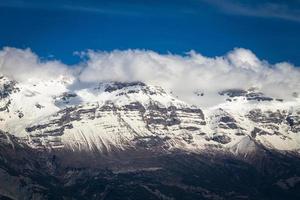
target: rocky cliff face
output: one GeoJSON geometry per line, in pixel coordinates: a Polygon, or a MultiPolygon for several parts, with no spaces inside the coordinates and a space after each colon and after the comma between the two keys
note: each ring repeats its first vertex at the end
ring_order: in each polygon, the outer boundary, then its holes
{"type": "Polygon", "coordinates": [[[299,190],[300,108],[299,99],[287,101],[266,96],[255,89],[229,89],[218,93],[225,98],[223,103],[210,108],[199,108],[181,101],[160,87],[147,85],[140,82],[125,83],[111,82],[84,85],[70,80],[62,79],[44,82],[36,82],[18,83],[1,76],[0,83],[0,178],[0,193],[4,198],[21,199],[75,199],[121,199],[122,195],[129,195],[133,200],[145,195],[151,199],[248,199],[279,199],[288,195],[292,200],[299,197],[299,190]],[[230,181],[233,186],[223,186],[223,181],[230,181]],[[279,191],[278,196],[274,195],[269,198],[274,191],[279,191]],[[171,179],[164,179],[168,175],[171,179]]]}
{"type": "Polygon", "coordinates": [[[266,96],[254,89],[248,90],[233,89],[222,91],[218,94],[225,97],[224,103],[212,108],[201,109],[190,105],[177,99],[159,87],[148,86],[141,82],[123,83],[117,82],[103,83],[83,87],[79,87],[65,80],[57,80],[46,82],[19,84],[2,76],[1,83],[1,120],[0,125],[2,130],[21,138],[34,148],[59,149],[59,148],[76,150],[108,152],[112,149],[133,149],[141,147],[171,150],[180,150],[197,152],[209,147],[227,149],[249,136],[269,148],[280,150],[289,150],[298,151],[300,146],[299,127],[299,101],[288,102],[273,100],[266,100],[266,96]]]}

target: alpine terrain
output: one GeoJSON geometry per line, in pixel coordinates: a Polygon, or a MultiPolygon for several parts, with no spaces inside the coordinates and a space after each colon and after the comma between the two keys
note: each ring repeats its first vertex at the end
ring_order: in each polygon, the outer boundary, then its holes
{"type": "MultiPolygon", "coordinates": [[[[142,82],[114,82],[84,83],[69,77],[58,77],[51,80],[18,82],[6,76],[0,76],[0,199],[187,199],[300,199],[300,96],[294,91],[292,99],[279,99],[262,93],[259,88],[230,88],[217,92],[216,97],[224,99],[221,104],[203,108],[185,103],[170,90],[154,85],[148,85],[142,82]]],[[[195,91],[195,98],[200,99],[207,94],[195,91]]]]}

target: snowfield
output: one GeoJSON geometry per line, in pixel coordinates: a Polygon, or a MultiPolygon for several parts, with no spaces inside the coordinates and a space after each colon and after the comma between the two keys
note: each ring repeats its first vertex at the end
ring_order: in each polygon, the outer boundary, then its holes
{"type": "MultiPolygon", "coordinates": [[[[184,102],[175,97],[172,92],[157,86],[146,85],[141,82],[103,82],[96,84],[82,84],[78,81],[67,77],[59,77],[50,81],[30,81],[19,83],[2,76],[0,80],[0,129],[21,139],[34,148],[58,149],[64,148],[74,151],[92,151],[107,152],[119,150],[144,148],[149,149],[158,148],[165,151],[180,150],[197,152],[207,148],[227,149],[236,154],[246,154],[254,150],[257,143],[272,149],[293,151],[297,152],[300,148],[300,100],[297,96],[293,100],[278,99],[267,97],[255,89],[248,90],[232,89],[214,94],[219,98],[224,98],[224,102],[215,106],[204,108],[199,108],[184,102]]],[[[194,93],[200,100],[203,94],[194,93]]]]}

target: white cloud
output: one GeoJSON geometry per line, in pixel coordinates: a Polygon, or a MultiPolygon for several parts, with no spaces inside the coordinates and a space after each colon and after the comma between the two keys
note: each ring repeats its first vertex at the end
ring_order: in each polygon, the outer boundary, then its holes
{"type": "Polygon", "coordinates": [[[41,80],[45,80],[59,77],[60,76],[65,76],[70,73],[70,69],[65,65],[58,61],[41,61],[37,55],[33,53],[30,49],[21,49],[6,47],[0,52],[0,73],[1,73],[18,81],[25,81],[34,79],[41,80]]]}
{"type": "Polygon", "coordinates": [[[60,75],[73,74],[82,82],[88,83],[92,83],[104,81],[142,81],[148,84],[157,85],[172,91],[181,99],[193,104],[204,106],[214,105],[220,101],[220,97],[216,95],[220,90],[232,88],[236,88],[247,89],[251,87],[257,87],[268,95],[280,98],[291,98],[292,92],[300,92],[300,69],[288,63],[279,63],[272,65],[265,61],[260,60],[248,49],[238,48],[221,57],[210,58],[193,51],[184,56],[169,54],[163,55],[152,51],[142,50],[135,50],[104,52],[93,51],[91,50],[84,53],[86,57],[77,67],[75,70],[57,61],[51,61],[41,62],[37,56],[29,50],[23,50],[11,48],[4,48],[0,53],[0,72],[22,81],[31,78],[38,78],[43,79],[57,77],[60,75]],[[204,96],[200,98],[193,93],[196,91],[204,92],[204,96]]]}
{"type": "Polygon", "coordinates": [[[221,90],[231,88],[240,88],[247,89],[251,87],[257,87],[267,94],[280,98],[285,98],[290,97],[293,91],[299,91],[300,87],[300,70],[288,63],[280,63],[273,65],[259,59],[248,49],[238,48],[221,57],[209,58],[192,51],[187,56],[171,55],[173,54],[162,55],[152,51],[134,50],[123,51],[101,52],[90,51],[86,53],[89,58],[84,67],[82,72],[79,76],[81,80],[86,82],[103,81],[111,80],[116,81],[143,81],[149,84],[160,85],[171,90],[181,98],[193,104],[206,105],[210,105],[219,101],[216,97],[216,93],[221,90]],[[204,97],[200,99],[192,93],[197,90],[205,93],[204,97]]]}
{"type": "Polygon", "coordinates": [[[232,64],[234,66],[246,69],[251,69],[255,71],[256,71],[260,70],[263,65],[263,63],[257,58],[255,54],[254,54],[249,50],[240,48],[228,53],[227,56],[228,59],[232,64]]]}

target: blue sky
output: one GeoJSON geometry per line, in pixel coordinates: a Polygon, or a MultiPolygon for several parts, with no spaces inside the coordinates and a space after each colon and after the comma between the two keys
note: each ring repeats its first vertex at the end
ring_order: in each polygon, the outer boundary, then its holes
{"type": "Polygon", "coordinates": [[[278,1],[262,0],[258,1],[214,0],[159,0],[116,0],[102,1],[84,0],[80,1],[62,0],[41,1],[37,0],[0,0],[0,47],[9,46],[20,48],[30,48],[39,55],[45,58],[53,58],[61,60],[65,63],[72,64],[78,62],[78,56],[74,56],[73,52],[89,49],[110,51],[116,49],[148,49],[163,53],[169,52],[179,54],[183,54],[192,49],[207,56],[219,56],[224,54],[236,47],[242,47],[252,50],[259,58],[267,60],[272,63],[283,61],[288,61],[300,67],[300,0],[278,1]]]}

